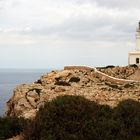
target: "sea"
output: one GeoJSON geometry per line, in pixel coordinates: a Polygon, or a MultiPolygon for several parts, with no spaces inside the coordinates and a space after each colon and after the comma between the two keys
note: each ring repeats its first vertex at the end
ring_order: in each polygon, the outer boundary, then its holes
{"type": "Polygon", "coordinates": [[[25,69],[0,69],[0,116],[4,116],[7,109],[6,104],[6,103],[10,98],[13,94],[13,90],[17,85],[24,84],[28,84],[32,83],[37,80],[43,75],[46,74],[52,70],[50,69],[40,69],[42,70],[32,69],[29,70],[25,69]]]}

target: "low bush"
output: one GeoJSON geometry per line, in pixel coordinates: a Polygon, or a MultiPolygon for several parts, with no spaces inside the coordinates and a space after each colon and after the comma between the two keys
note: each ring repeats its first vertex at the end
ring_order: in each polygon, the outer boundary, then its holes
{"type": "Polygon", "coordinates": [[[69,81],[70,82],[76,82],[76,83],[80,81],[80,78],[78,77],[71,77],[69,81]]]}
{"type": "Polygon", "coordinates": [[[113,109],[106,105],[100,105],[92,101],[90,101],[80,96],[60,96],[51,101],[46,103],[38,112],[34,120],[30,121],[26,120],[22,118],[10,117],[0,117],[0,140],[4,140],[13,136],[17,135],[22,132],[23,136],[25,140],[125,140],[123,139],[132,140],[140,140],[140,103],[132,100],[126,100],[121,102],[118,106],[113,109]]]}
{"type": "Polygon", "coordinates": [[[30,123],[24,132],[24,136],[25,140],[125,140],[123,139],[132,140],[140,140],[140,103],[131,100],[127,100],[120,103],[117,107],[113,109],[108,106],[103,105],[99,105],[84,98],[80,96],[60,96],[50,102],[46,103],[38,112],[35,119],[30,123]]]}
{"type": "Polygon", "coordinates": [[[26,120],[22,118],[12,117],[0,117],[0,140],[4,140],[13,136],[15,136],[21,132],[21,130],[22,132],[26,124],[26,120]]]}
{"type": "Polygon", "coordinates": [[[126,139],[135,140],[139,140],[140,138],[140,103],[132,100],[124,100],[126,101],[122,101],[115,109],[114,107],[114,112],[112,116],[113,119],[120,124],[120,136],[122,136],[126,139]]]}

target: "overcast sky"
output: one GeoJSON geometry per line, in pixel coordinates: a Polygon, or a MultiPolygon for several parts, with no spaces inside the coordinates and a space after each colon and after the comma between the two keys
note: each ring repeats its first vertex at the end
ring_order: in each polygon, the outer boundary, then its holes
{"type": "Polygon", "coordinates": [[[0,68],[61,68],[65,65],[88,65],[93,66],[116,65],[127,65],[128,56],[128,52],[135,49],[135,33],[136,27],[140,18],[140,0],[0,0],[0,68]]]}

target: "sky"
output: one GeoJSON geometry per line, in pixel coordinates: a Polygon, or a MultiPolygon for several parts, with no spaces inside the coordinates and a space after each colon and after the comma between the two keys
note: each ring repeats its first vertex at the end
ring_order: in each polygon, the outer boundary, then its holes
{"type": "Polygon", "coordinates": [[[37,69],[58,68],[62,68],[66,65],[81,65],[96,66],[117,65],[123,66],[128,64],[128,52],[135,49],[135,33],[137,25],[140,19],[140,0],[78,0],[0,0],[0,68],[19,68],[30,69],[34,68],[37,69]]]}

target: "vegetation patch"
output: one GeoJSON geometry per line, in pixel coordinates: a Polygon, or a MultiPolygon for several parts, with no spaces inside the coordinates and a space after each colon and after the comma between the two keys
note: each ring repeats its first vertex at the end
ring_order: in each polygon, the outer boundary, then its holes
{"type": "Polygon", "coordinates": [[[27,120],[23,119],[24,118],[10,117],[0,117],[0,140],[4,140],[13,136],[14,136],[18,135],[22,130],[23,132],[23,130],[27,123],[27,120]]]}
{"type": "Polygon", "coordinates": [[[71,86],[70,83],[69,83],[65,81],[57,81],[56,80],[55,85],[64,86],[71,86]]]}
{"type": "Polygon", "coordinates": [[[80,96],[60,96],[51,101],[46,103],[38,112],[36,116],[33,120],[29,121],[22,118],[10,117],[6,117],[0,118],[0,140],[4,140],[11,137],[19,134],[22,132],[24,140],[125,140],[123,139],[132,140],[140,140],[140,103],[132,100],[127,100],[120,102],[118,106],[114,108],[112,108],[106,105],[100,105],[92,101],[90,101],[80,96]]]}
{"type": "Polygon", "coordinates": [[[75,83],[80,82],[80,78],[78,77],[71,77],[69,81],[70,82],[77,82],[75,83]]]}
{"type": "Polygon", "coordinates": [[[52,101],[47,103],[41,108],[37,114],[36,118],[32,121],[24,131],[24,136],[25,140],[94,140],[125,140],[123,139],[132,140],[140,140],[140,103],[135,101],[131,100],[122,101],[116,108],[112,109],[106,105],[100,105],[90,101],[80,96],[60,96],[52,101]]]}

